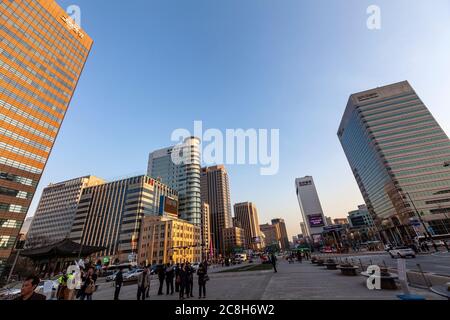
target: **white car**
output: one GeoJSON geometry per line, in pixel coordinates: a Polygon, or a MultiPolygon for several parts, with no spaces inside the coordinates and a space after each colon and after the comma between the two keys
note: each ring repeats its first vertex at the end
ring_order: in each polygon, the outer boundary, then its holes
{"type": "Polygon", "coordinates": [[[134,269],[123,275],[123,281],[132,281],[137,280],[138,276],[145,270],[141,269],[134,269]]]}
{"type": "Polygon", "coordinates": [[[395,248],[388,250],[388,252],[392,258],[405,258],[410,257],[415,258],[416,256],[415,252],[409,247],[395,247],[395,248]]]}

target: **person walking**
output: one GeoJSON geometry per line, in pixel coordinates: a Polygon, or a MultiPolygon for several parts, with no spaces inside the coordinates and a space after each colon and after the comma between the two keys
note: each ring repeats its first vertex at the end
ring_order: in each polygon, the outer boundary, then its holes
{"type": "Polygon", "coordinates": [[[276,262],[277,264],[277,259],[274,253],[272,253],[270,260],[272,265],[274,269],[274,273],[277,273],[276,262]]]}
{"type": "Polygon", "coordinates": [[[164,265],[162,265],[158,267],[158,277],[160,285],[159,286],[158,295],[163,295],[163,289],[165,277],[165,270],[164,265]]]}
{"type": "Polygon", "coordinates": [[[207,274],[207,268],[206,268],[204,263],[201,263],[198,270],[197,271],[198,280],[199,290],[199,299],[201,299],[202,297],[202,292],[203,294],[203,298],[207,298],[206,297],[206,283],[209,279],[208,275],[207,274]]]}
{"type": "Polygon", "coordinates": [[[170,292],[170,294],[173,295],[174,291],[174,270],[173,266],[170,265],[172,264],[167,264],[165,272],[166,290],[166,295],[169,295],[169,290],[170,292]]]}
{"type": "Polygon", "coordinates": [[[181,270],[180,265],[181,264],[177,263],[175,269],[175,292],[179,293],[180,291],[180,285],[181,281],[180,272],[181,270]]]}
{"type": "Polygon", "coordinates": [[[120,292],[123,282],[123,273],[122,269],[119,269],[118,273],[116,274],[115,281],[115,287],[114,300],[119,300],[119,296],[120,292]]]}
{"type": "Polygon", "coordinates": [[[146,296],[146,291],[150,286],[150,277],[149,273],[148,268],[144,268],[144,270],[138,277],[138,283],[137,300],[145,300],[146,296]]]}

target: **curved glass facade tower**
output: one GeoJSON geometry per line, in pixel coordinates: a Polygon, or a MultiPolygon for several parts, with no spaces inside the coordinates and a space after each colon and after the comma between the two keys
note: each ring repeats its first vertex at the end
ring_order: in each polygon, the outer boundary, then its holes
{"type": "Polygon", "coordinates": [[[155,178],[172,188],[178,191],[179,197],[179,210],[180,218],[188,221],[198,226],[201,226],[201,207],[200,174],[201,167],[200,144],[200,140],[194,136],[186,139],[181,149],[178,145],[158,150],[151,153],[149,157],[148,168],[148,175],[155,178]],[[173,160],[173,153],[177,152],[184,161],[181,163],[175,163],[173,160]]]}

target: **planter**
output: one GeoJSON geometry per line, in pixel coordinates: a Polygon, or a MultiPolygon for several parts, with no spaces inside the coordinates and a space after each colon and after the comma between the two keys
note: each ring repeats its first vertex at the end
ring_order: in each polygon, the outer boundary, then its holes
{"type": "Polygon", "coordinates": [[[357,271],[359,267],[355,266],[351,266],[341,265],[336,268],[339,269],[340,269],[342,274],[346,276],[357,276],[356,270],[357,271]]]}
{"type": "Polygon", "coordinates": [[[317,260],[317,266],[324,266],[324,263],[326,263],[322,260],[317,260]]]}
{"type": "Polygon", "coordinates": [[[325,263],[324,265],[326,266],[327,270],[337,270],[337,268],[338,264],[336,263],[325,263]]]}

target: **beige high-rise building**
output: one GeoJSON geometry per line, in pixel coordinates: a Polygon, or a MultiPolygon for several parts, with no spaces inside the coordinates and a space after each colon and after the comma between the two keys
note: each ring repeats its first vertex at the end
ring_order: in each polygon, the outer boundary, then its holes
{"type": "Polygon", "coordinates": [[[281,249],[278,233],[277,226],[272,225],[267,223],[267,224],[260,225],[260,229],[261,231],[265,236],[265,245],[267,246],[271,246],[275,245],[280,246],[281,249]]]}
{"type": "Polygon", "coordinates": [[[226,255],[232,254],[234,250],[241,250],[247,248],[246,241],[245,233],[244,229],[237,227],[232,227],[228,228],[223,229],[224,253],[226,255]]]}
{"type": "Polygon", "coordinates": [[[284,250],[288,250],[290,249],[289,238],[287,232],[286,225],[284,219],[278,218],[276,219],[272,219],[272,225],[276,226],[279,237],[279,240],[281,245],[281,249],[284,250]]]}
{"type": "Polygon", "coordinates": [[[210,253],[211,245],[211,233],[210,214],[209,205],[206,203],[202,203],[202,214],[201,233],[202,249],[203,253],[203,257],[207,257],[210,253]]]}
{"type": "Polygon", "coordinates": [[[223,234],[223,230],[232,226],[232,220],[230,194],[229,182],[228,175],[224,166],[220,165],[201,169],[201,201],[209,204],[211,223],[210,221],[213,246],[216,254],[220,254],[224,252],[223,234]]]}
{"type": "Polygon", "coordinates": [[[258,215],[256,206],[250,202],[246,202],[244,203],[239,203],[234,205],[234,212],[236,220],[241,226],[244,231],[246,244],[249,249],[256,250],[261,249],[261,241],[258,215]]]}
{"type": "Polygon", "coordinates": [[[188,262],[194,263],[201,262],[201,228],[184,220],[179,219],[172,217],[150,216],[145,216],[142,221],[139,243],[138,258],[138,263],[148,265],[174,263],[172,264],[188,262]]]}
{"type": "Polygon", "coordinates": [[[98,185],[105,183],[103,179],[98,178],[94,176],[86,176],[50,185],[44,189],[41,197],[33,220],[27,235],[26,248],[32,248],[46,245],[58,242],[63,240],[69,236],[75,217],[79,200],[85,188],[98,185]]]}

